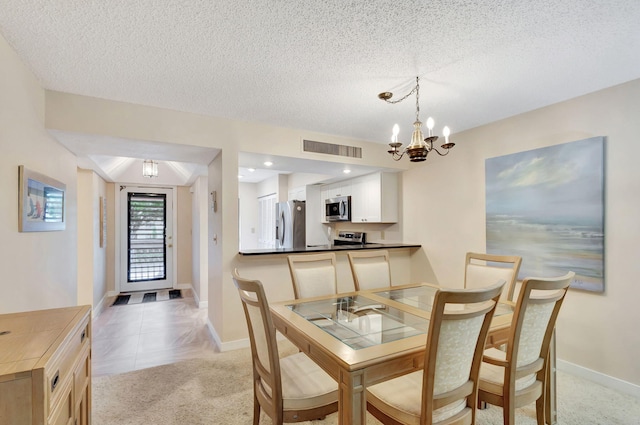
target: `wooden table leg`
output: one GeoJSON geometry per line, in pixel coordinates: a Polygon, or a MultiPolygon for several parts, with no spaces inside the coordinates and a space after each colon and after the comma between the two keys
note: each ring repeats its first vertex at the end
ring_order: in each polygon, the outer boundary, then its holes
{"type": "Polygon", "coordinates": [[[339,377],[339,425],[365,425],[366,421],[366,395],[364,383],[364,371],[349,372],[341,369],[339,377]]]}

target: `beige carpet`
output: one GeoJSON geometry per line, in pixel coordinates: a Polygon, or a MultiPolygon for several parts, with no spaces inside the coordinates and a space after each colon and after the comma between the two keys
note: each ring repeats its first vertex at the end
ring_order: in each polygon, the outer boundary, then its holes
{"type": "MultiPolygon", "coordinates": [[[[207,359],[197,359],[116,375],[94,378],[93,383],[93,425],[181,425],[185,424],[198,425],[246,425],[252,422],[252,403],[250,359],[248,349],[218,354],[207,359]]],[[[640,424],[640,400],[561,372],[558,376],[559,408],[559,425],[627,425],[640,424]]],[[[495,425],[502,424],[502,409],[493,406],[478,413],[478,424],[495,425]]],[[[517,425],[536,425],[534,405],[518,410],[516,420],[517,425]]],[[[337,424],[337,418],[335,413],[322,421],[305,422],[304,424],[324,425],[337,424]]],[[[270,418],[263,416],[260,424],[271,424],[270,418]]],[[[380,424],[375,418],[369,417],[368,424],[380,424]]]]}

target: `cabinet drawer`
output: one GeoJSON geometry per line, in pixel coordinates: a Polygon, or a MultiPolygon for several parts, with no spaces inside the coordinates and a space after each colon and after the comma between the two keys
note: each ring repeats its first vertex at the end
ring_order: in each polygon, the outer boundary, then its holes
{"type": "Polygon", "coordinates": [[[90,348],[88,345],[84,349],[79,359],[79,361],[74,372],[74,381],[75,403],[76,409],[82,401],[84,392],[89,385],[91,371],[90,354],[89,356],[90,348]]]}
{"type": "Polygon", "coordinates": [[[60,398],[65,396],[60,388],[66,386],[67,380],[70,386],[73,380],[73,369],[80,354],[85,347],[89,347],[89,325],[87,320],[82,325],[65,344],[60,347],[53,360],[45,369],[45,388],[46,400],[48,400],[48,411],[50,411],[56,404],[60,398]]]}
{"type": "Polygon", "coordinates": [[[73,423],[74,415],[71,380],[67,380],[64,384],[59,387],[57,395],[57,404],[52,404],[53,411],[51,415],[49,416],[48,425],[69,425],[73,423]]]}

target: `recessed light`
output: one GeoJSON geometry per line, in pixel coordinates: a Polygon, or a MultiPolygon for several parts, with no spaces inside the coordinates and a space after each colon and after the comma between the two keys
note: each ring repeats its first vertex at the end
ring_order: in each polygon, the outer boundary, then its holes
{"type": "Polygon", "coordinates": [[[248,171],[251,172],[255,172],[255,168],[249,168],[248,171]]]}
{"type": "Polygon", "coordinates": [[[348,174],[352,171],[349,169],[344,169],[343,172],[344,174],[348,174]]]}
{"type": "Polygon", "coordinates": [[[273,165],[274,164],[270,161],[265,161],[264,164],[265,166],[269,167],[273,165]]]}

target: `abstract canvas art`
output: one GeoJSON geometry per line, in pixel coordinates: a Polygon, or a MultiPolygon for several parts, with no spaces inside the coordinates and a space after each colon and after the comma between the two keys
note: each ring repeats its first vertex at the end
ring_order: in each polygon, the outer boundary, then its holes
{"type": "Polygon", "coordinates": [[[486,233],[487,253],[505,255],[519,255],[523,258],[519,279],[527,277],[547,277],[563,275],[570,270],[577,274],[571,287],[591,291],[604,292],[604,137],[594,137],[588,139],[487,159],[485,164],[486,178],[486,233]]]}

